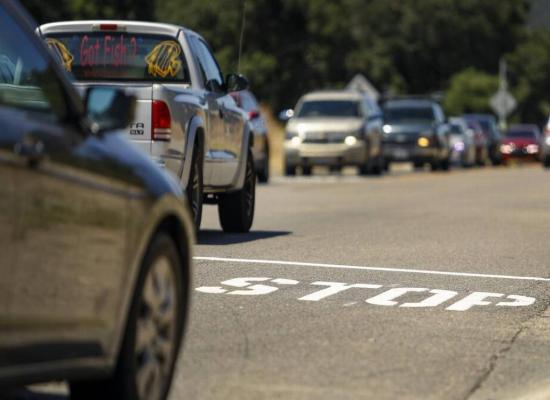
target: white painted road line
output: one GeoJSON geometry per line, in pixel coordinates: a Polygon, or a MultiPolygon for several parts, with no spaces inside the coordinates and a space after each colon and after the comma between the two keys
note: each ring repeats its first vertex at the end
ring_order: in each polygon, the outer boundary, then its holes
{"type": "Polygon", "coordinates": [[[312,267],[334,269],[364,270],[371,271],[406,273],[415,274],[435,275],[482,278],[527,281],[531,281],[550,282],[550,278],[525,276],[490,274],[446,271],[427,270],[400,268],[370,267],[366,266],[345,265],[317,263],[270,260],[248,259],[213,257],[193,257],[198,261],[206,261],[226,263],[255,264],[287,266],[312,267]]]}

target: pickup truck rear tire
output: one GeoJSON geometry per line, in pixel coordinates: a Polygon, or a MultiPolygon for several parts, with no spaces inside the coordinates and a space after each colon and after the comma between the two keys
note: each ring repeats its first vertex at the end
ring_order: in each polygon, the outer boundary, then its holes
{"type": "Polygon", "coordinates": [[[201,155],[199,146],[195,144],[193,152],[191,168],[189,179],[186,189],[186,194],[188,201],[189,207],[191,211],[195,227],[196,232],[198,232],[200,228],[202,216],[203,198],[203,176],[201,155]]]}
{"type": "Polygon", "coordinates": [[[256,177],[254,165],[253,156],[249,151],[247,159],[245,181],[243,188],[237,192],[220,195],[218,205],[218,212],[220,223],[224,232],[233,233],[245,233],[249,231],[253,223],[255,206],[255,199],[256,177]]]}

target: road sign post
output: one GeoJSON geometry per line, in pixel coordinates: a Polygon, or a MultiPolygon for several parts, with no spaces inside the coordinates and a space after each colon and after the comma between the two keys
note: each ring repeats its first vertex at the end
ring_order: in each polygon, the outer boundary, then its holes
{"type": "Polygon", "coordinates": [[[508,90],[507,73],[506,61],[501,60],[499,70],[499,90],[490,98],[490,105],[499,118],[499,124],[502,129],[506,127],[506,118],[517,106],[517,101],[508,90]]]}

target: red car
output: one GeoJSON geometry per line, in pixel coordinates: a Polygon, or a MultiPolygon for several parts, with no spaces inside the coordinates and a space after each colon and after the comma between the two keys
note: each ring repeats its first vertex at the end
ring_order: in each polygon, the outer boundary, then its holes
{"type": "Polygon", "coordinates": [[[500,149],[503,161],[505,163],[512,158],[518,158],[536,161],[540,160],[540,130],[537,125],[529,124],[523,124],[519,125],[514,125],[510,127],[501,145],[500,149]]]}

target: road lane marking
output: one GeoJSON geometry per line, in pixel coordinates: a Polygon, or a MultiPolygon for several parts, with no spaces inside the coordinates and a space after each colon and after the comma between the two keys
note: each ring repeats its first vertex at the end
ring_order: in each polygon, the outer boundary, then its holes
{"type": "Polygon", "coordinates": [[[499,279],[529,281],[549,282],[550,278],[527,276],[503,275],[495,274],[475,273],[431,270],[426,270],[402,268],[372,267],[364,266],[333,264],[302,262],[271,260],[249,259],[214,257],[194,257],[194,260],[201,261],[206,261],[226,263],[257,264],[287,266],[314,267],[320,268],[337,269],[362,270],[385,272],[433,275],[468,277],[480,278],[499,279]]]}
{"type": "MultiPolygon", "coordinates": [[[[383,291],[377,294],[371,294],[364,302],[371,305],[389,307],[420,308],[434,308],[447,303],[445,310],[452,311],[467,311],[475,307],[493,306],[520,307],[526,307],[536,303],[536,298],[518,295],[507,295],[500,293],[478,292],[467,293],[457,301],[453,299],[460,293],[454,291],[438,289],[402,287],[394,287],[397,285],[386,285],[359,283],[352,284],[337,282],[316,281],[309,283],[309,286],[324,287],[297,299],[299,301],[319,302],[353,288],[358,289],[382,289],[383,291]],[[408,296],[415,294],[418,300],[418,293],[422,293],[423,300],[416,302],[406,302],[408,296]],[[452,298],[455,303],[447,305],[452,298]],[[499,298],[498,302],[489,298],[499,298]]],[[[207,294],[222,294],[248,296],[264,296],[279,291],[279,287],[256,283],[261,282],[283,285],[299,285],[299,281],[283,278],[251,277],[243,277],[222,281],[221,285],[232,288],[224,288],[220,286],[202,286],[195,289],[196,291],[207,294]],[[236,288],[240,290],[230,290],[236,288]]],[[[357,301],[344,303],[344,308],[358,303],[357,301]]],[[[359,291],[355,291],[353,295],[358,295],[359,291]]],[[[308,284],[303,282],[302,286],[308,284]]]]}

